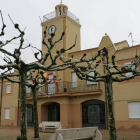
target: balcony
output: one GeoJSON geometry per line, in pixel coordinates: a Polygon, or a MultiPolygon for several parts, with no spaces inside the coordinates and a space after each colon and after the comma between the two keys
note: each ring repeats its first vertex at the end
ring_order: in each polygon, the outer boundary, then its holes
{"type": "MultiPolygon", "coordinates": [[[[43,22],[50,20],[56,17],[56,11],[52,12],[44,16],[43,17],[43,22]]],[[[67,16],[68,16],[79,24],[80,24],[80,22],[78,18],[73,14],[69,11],[67,11],[67,16]]]]}
{"type": "MultiPolygon", "coordinates": [[[[47,85],[43,87],[38,91],[37,95],[40,96],[55,95],[68,94],[66,95],[70,94],[72,95],[84,93],[99,92],[101,93],[100,84],[100,82],[92,83],[94,84],[88,84],[88,86],[86,81],[71,82],[67,82],[65,81],[63,82],[59,82],[55,84],[54,83],[52,84],[47,85]]],[[[28,93],[27,96],[28,97],[32,97],[32,93],[28,93]]]]}

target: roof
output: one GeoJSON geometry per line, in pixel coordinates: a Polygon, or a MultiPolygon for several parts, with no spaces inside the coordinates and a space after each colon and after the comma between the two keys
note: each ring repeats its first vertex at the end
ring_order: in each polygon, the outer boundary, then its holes
{"type": "Polygon", "coordinates": [[[118,45],[128,41],[125,40],[120,42],[114,43],[114,45],[118,45]]]}

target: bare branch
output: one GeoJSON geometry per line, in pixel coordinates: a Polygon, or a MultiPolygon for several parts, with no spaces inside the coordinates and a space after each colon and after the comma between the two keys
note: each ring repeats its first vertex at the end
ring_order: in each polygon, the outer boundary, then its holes
{"type": "Polygon", "coordinates": [[[16,81],[11,79],[7,77],[4,78],[13,83],[18,83],[19,85],[20,81],[16,81]]]}
{"type": "Polygon", "coordinates": [[[6,24],[5,26],[4,22],[1,10],[0,11],[0,12],[2,20],[3,25],[1,31],[0,36],[2,36],[6,33],[4,33],[4,28],[6,28],[6,24]]]}

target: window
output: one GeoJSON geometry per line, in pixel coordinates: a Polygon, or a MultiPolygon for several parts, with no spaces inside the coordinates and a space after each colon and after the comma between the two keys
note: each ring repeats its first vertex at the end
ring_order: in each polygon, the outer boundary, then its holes
{"type": "Polygon", "coordinates": [[[29,93],[31,92],[31,88],[27,86],[26,87],[26,92],[29,93]]]}
{"type": "Polygon", "coordinates": [[[5,119],[9,119],[10,111],[11,110],[7,108],[6,110],[5,108],[5,119]]]}
{"type": "MultiPolygon", "coordinates": [[[[39,78],[38,81],[40,84],[42,82],[41,78],[39,78]]],[[[39,88],[38,91],[41,92],[41,88],[39,88]]],[[[41,86],[41,84],[38,85],[41,86]]]]}
{"type": "MultiPolygon", "coordinates": [[[[133,73],[132,72],[128,72],[127,74],[126,72],[126,76],[132,76],[133,73]]],[[[128,66],[132,63],[130,62],[126,63],[124,63],[124,66],[128,66]]],[[[136,67],[132,68],[134,67],[131,68],[134,69],[136,67]]],[[[138,68],[137,69],[138,71],[138,68]]],[[[137,75],[137,77],[138,77],[138,76],[137,75]]],[[[135,78],[136,78],[136,77],[135,76],[135,78]]]]}
{"type": "Polygon", "coordinates": [[[6,92],[8,95],[11,91],[11,83],[7,83],[6,86],[6,92]]]}
{"type": "MultiPolygon", "coordinates": [[[[96,84],[96,82],[87,81],[87,85],[92,85],[96,84]]],[[[94,76],[94,72],[91,72],[87,75],[94,76]]]]}
{"type": "Polygon", "coordinates": [[[130,102],[128,103],[129,113],[129,118],[140,118],[140,102],[130,102]]]}
{"type": "Polygon", "coordinates": [[[77,77],[75,72],[73,72],[72,75],[72,88],[77,87],[77,77]]]}
{"type": "MultiPolygon", "coordinates": [[[[127,74],[126,72],[126,76],[132,76],[132,72],[128,72],[127,74]]],[[[132,63],[130,62],[126,63],[124,63],[124,66],[128,66],[132,63]]]]}
{"type": "Polygon", "coordinates": [[[53,84],[54,79],[53,81],[54,77],[54,75],[53,74],[49,74],[49,79],[51,80],[48,80],[52,82],[49,84],[48,85],[48,94],[55,94],[56,90],[56,87],[54,82],[53,84]]]}

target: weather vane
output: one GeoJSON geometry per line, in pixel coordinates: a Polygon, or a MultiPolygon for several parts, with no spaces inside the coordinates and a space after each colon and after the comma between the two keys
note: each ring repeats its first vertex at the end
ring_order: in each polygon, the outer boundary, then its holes
{"type": "Polygon", "coordinates": [[[62,0],[61,1],[60,3],[62,4],[62,0]]]}

